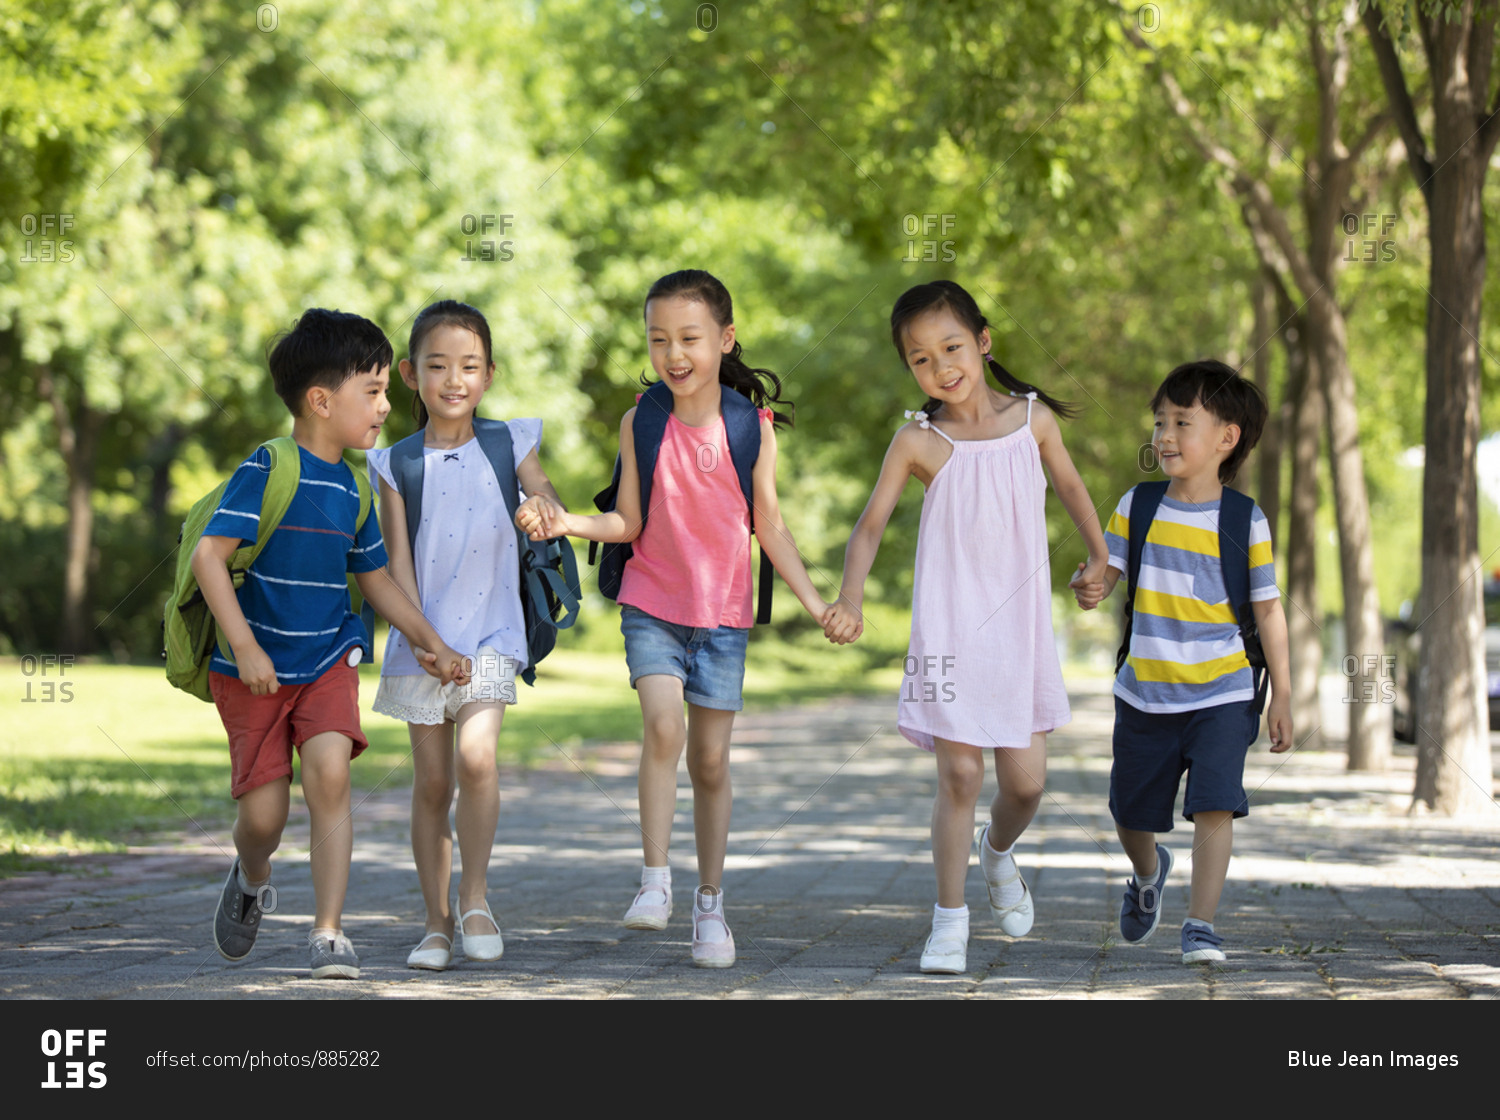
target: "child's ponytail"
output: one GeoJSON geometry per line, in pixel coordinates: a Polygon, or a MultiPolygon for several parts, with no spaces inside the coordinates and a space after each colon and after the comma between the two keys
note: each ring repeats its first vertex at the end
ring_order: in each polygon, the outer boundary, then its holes
{"type": "MultiPolygon", "coordinates": [[[[904,364],[905,360],[903,333],[912,320],[925,313],[947,309],[977,338],[989,325],[972,296],[954,281],[940,280],[910,288],[898,298],[891,315],[892,340],[904,364]]],[[[986,364],[1000,388],[1019,395],[1036,392],[1038,399],[1064,418],[1073,418],[1079,411],[1078,406],[1055,398],[1010,373],[993,354],[985,354],[986,364]]],[[[934,414],[943,403],[935,398],[929,398],[921,409],[929,415],[934,414]]]]}
{"type": "MultiPolygon", "coordinates": [[[[772,370],[750,366],[744,361],[741,343],[736,339],[730,351],[722,355],[718,381],[748,397],[758,409],[772,408],[773,424],[791,427],[793,404],[781,396],[783,386],[780,377],[772,370]],[[774,405],[783,405],[787,411],[777,412],[774,405]]],[[[668,274],[654,283],[644,301],[666,297],[676,297],[705,303],[720,329],[733,323],[732,300],[726,288],[716,277],[704,270],[688,269],[668,274]]],[[[643,376],[642,383],[650,385],[650,381],[643,376]]]]}

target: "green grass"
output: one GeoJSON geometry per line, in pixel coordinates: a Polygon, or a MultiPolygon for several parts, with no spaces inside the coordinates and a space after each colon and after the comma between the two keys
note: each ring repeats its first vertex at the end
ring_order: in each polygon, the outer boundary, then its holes
{"type": "MultiPolygon", "coordinates": [[[[233,819],[227,748],[215,708],[171,688],[155,666],[80,664],[68,667],[55,702],[26,702],[28,681],[34,698],[43,694],[37,669],[28,677],[17,659],[2,659],[0,673],[13,700],[0,732],[0,877],[33,868],[56,866],[56,856],[120,850],[160,832],[199,824],[208,830],[226,829],[233,819]]],[[[627,682],[623,653],[560,650],[544,661],[536,689],[520,686],[519,702],[508,711],[498,746],[502,760],[527,766],[594,741],[638,741],[641,719],[635,694],[627,682]]],[[[897,691],[900,669],[863,673],[859,662],[827,649],[778,642],[768,635],[753,642],[746,680],[746,708],[780,707],[841,694],[897,691]]],[[[370,712],[378,669],[362,666],[362,724],[371,746],[352,766],[354,789],[409,788],[412,774],[406,725],[370,712]]]]}

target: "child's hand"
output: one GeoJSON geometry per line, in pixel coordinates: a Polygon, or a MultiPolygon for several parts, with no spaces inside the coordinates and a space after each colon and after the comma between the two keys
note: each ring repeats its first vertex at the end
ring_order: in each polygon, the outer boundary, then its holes
{"type": "Polygon", "coordinates": [[[444,644],[437,651],[429,651],[413,646],[412,651],[424,671],[440,680],[442,684],[456,683],[461,687],[469,683],[471,675],[470,660],[444,644]]]}
{"type": "Polygon", "coordinates": [[[861,612],[845,599],[841,598],[831,609],[825,617],[824,624],[825,637],[834,644],[849,644],[861,637],[863,626],[861,612]]]}
{"type": "Polygon", "coordinates": [[[279,687],[273,663],[257,643],[248,649],[234,651],[240,679],[250,690],[254,696],[275,694],[279,687]]]}
{"type": "Polygon", "coordinates": [[[1080,562],[1077,573],[1068,586],[1074,591],[1078,606],[1084,610],[1093,610],[1107,595],[1104,575],[1108,565],[1106,560],[1099,561],[1080,562]]]}
{"type": "Polygon", "coordinates": [[[1270,751],[1274,753],[1283,753],[1291,749],[1293,742],[1293,728],[1290,712],[1289,700],[1283,700],[1273,696],[1267,718],[1268,733],[1271,741],[1270,751]]]}
{"type": "Polygon", "coordinates": [[[564,534],[563,517],[566,511],[547,495],[534,495],[526,500],[517,510],[516,521],[517,527],[526,532],[531,540],[545,540],[564,534]]]}

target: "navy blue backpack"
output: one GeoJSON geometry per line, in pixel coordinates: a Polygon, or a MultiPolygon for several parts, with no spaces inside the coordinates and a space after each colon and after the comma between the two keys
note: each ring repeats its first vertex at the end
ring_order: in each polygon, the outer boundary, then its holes
{"type": "MultiPolygon", "coordinates": [[[[578,614],[580,595],[576,558],[566,537],[533,542],[518,529],[519,581],[527,641],[528,663],[520,675],[525,682],[534,686],[536,665],[554,648],[558,630],[572,627],[578,614]]],[[[408,539],[415,557],[415,540],[421,517],[424,465],[424,430],[420,430],[392,446],[389,464],[405,506],[408,539]]],[[[519,504],[519,485],[515,474],[513,446],[508,426],[503,422],[476,417],[472,418],[476,437],[495,474],[512,524],[519,504]]]]}
{"type": "MultiPolygon", "coordinates": [[[[751,534],[755,533],[752,470],[759,455],[761,440],[759,411],[746,396],[722,384],[721,406],[730,456],[750,514],[751,534]]],[[[660,447],[672,411],[673,399],[669,386],[659,381],[643,392],[633,417],[632,432],[640,482],[640,506],[643,521],[649,508],[654,474],[660,447]]],[[[601,592],[611,600],[617,599],[625,564],[634,553],[630,543],[605,542],[590,542],[589,564],[598,563],[598,581],[601,592]]],[[[762,547],[757,598],[757,624],[770,622],[774,570],[762,547]]],[[[623,471],[618,454],[610,485],[595,496],[595,506],[602,512],[614,511],[623,471]]]]}
{"type": "MultiPolygon", "coordinates": [[[[1247,495],[1224,486],[1219,509],[1219,553],[1228,600],[1235,612],[1239,630],[1255,683],[1254,709],[1257,715],[1262,712],[1267,694],[1268,671],[1250,599],[1249,576],[1249,535],[1254,503],[1247,495]]],[[[1116,674],[1123,667],[1129,653],[1133,622],[1133,603],[1145,540],[1168,485],[1166,481],[1157,480],[1137,484],[1130,509],[1127,591],[1124,609],[1123,640],[1117,655],[1116,674]]]]}

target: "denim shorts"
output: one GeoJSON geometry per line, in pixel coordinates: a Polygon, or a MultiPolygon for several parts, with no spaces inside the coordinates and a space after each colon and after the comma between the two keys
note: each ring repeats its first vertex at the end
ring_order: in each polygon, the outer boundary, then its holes
{"type": "Polygon", "coordinates": [[[1249,700],[1178,713],[1145,713],[1117,696],[1109,802],[1111,812],[1117,824],[1132,831],[1167,832],[1173,828],[1173,809],[1183,771],[1188,775],[1182,815],[1191,822],[1197,812],[1231,811],[1236,818],[1248,815],[1248,801],[1243,786],[1244,764],[1249,745],[1259,736],[1259,717],[1249,700]]]}
{"type": "Polygon", "coordinates": [[[729,711],[741,711],[745,658],[749,629],[729,627],[707,628],[685,626],[667,622],[635,607],[622,604],[621,625],[631,686],[635,687],[640,677],[651,675],[671,675],[683,681],[685,701],[701,707],[729,711]]]}

